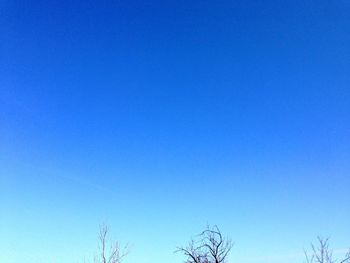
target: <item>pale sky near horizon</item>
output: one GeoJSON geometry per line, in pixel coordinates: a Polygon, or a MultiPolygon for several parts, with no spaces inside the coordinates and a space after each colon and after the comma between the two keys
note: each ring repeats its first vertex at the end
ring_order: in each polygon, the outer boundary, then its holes
{"type": "Polygon", "coordinates": [[[350,1],[182,1],[13,1],[0,2],[0,263],[76,263],[91,258],[97,249],[97,234],[100,223],[110,224],[112,236],[122,243],[130,242],[131,252],[124,263],[180,263],[184,258],[174,252],[177,246],[184,245],[208,224],[218,225],[223,233],[235,242],[229,263],[290,263],[303,262],[303,252],[318,235],[329,237],[337,255],[342,255],[350,244],[350,138],[350,1]]]}

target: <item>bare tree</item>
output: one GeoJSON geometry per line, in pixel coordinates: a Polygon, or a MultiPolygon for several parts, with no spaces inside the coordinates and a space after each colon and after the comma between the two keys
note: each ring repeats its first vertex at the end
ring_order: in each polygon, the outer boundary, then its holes
{"type": "Polygon", "coordinates": [[[124,258],[128,253],[128,245],[127,245],[122,248],[121,248],[119,243],[118,242],[109,240],[108,236],[109,232],[109,227],[104,224],[100,226],[99,236],[98,234],[99,242],[99,254],[95,256],[94,261],[94,263],[121,263],[124,258]]]}
{"type": "Polygon", "coordinates": [[[182,252],[186,257],[185,263],[225,263],[227,256],[231,249],[233,245],[232,240],[223,237],[218,227],[216,226],[213,227],[207,226],[206,230],[199,234],[197,240],[192,240],[187,247],[179,247],[176,252],[182,252]]]}
{"type": "Polygon", "coordinates": [[[333,255],[333,251],[329,246],[329,238],[324,239],[320,237],[318,237],[318,244],[317,248],[314,244],[311,244],[311,250],[310,252],[304,251],[305,256],[306,260],[306,263],[337,263],[335,262],[342,263],[350,263],[350,249],[349,251],[342,260],[340,260],[334,259],[333,255]]]}
{"type": "Polygon", "coordinates": [[[350,247],[349,249],[346,255],[345,254],[345,259],[340,262],[343,263],[350,263],[350,247]]]}

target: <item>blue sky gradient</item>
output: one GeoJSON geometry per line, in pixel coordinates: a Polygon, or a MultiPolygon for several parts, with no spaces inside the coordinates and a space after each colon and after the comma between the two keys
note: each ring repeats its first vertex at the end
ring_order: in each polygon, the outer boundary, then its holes
{"type": "Polygon", "coordinates": [[[102,221],[109,224],[116,239],[133,246],[126,262],[182,262],[182,256],[173,253],[177,245],[183,245],[209,223],[219,225],[222,231],[236,242],[230,258],[234,262],[247,263],[302,262],[303,251],[317,235],[331,236],[337,254],[349,246],[350,190],[350,2],[343,0],[333,1],[176,1],[1,1],[0,88],[0,262],[12,263],[81,262],[96,251],[98,226],[102,221]]]}

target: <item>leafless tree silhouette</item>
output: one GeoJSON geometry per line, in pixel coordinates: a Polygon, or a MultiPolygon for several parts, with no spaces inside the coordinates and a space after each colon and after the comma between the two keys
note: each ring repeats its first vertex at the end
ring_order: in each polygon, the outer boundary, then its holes
{"type": "Polygon", "coordinates": [[[225,263],[227,256],[231,249],[233,245],[232,240],[223,237],[218,227],[216,226],[213,227],[207,226],[206,230],[199,234],[197,240],[192,240],[187,247],[179,247],[175,252],[182,252],[186,257],[185,263],[225,263]]]}
{"type": "Polygon", "coordinates": [[[98,237],[99,239],[99,254],[95,256],[94,261],[94,263],[121,263],[124,258],[128,253],[128,245],[127,245],[122,248],[121,248],[119,243],[117,241],[113,241],[109,240],[108,236],[109,232],[109,227],[104,224],[100,226],[100,228],[98,237]]]}
{"type": "Polygon", "coordinates": [[[350,249],[349,251],[342,260],[340,260],[334,259],[332,249],[330,249],[329,244],[329,238],[324,239],[320,237],[318,237],[318,244],[317,248],[314,244],[311,244],[311,250],[310,252],[304,251],[305,256],[306,260],[306,263],[350,263],[350,249]]]}

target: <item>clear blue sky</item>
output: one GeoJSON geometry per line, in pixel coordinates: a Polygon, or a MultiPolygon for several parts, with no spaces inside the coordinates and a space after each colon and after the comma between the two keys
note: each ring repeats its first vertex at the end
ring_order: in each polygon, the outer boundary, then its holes
{"type": "Polygon", "coordinates": [[[107,1],[15,1],[5,0],[0,3],[0,232],[0,261],[4,263],[59,263],[80,262],[94,253],[97,243],[96,237],[99,223],[108,222],[114,236],[121,241],[132,244],[131,254],[124,263],[182,263],[182,256],[172,254],[177,245],[183,245],[208,224],[218,224],[223,232],[235,241],[230,262],[251,263],[301,263],[302,252],[317,235],[331,236],[334,247],[339,251],[350,245],[350,138],[350,2],[345,0],[329,1],[107,1]]]}

